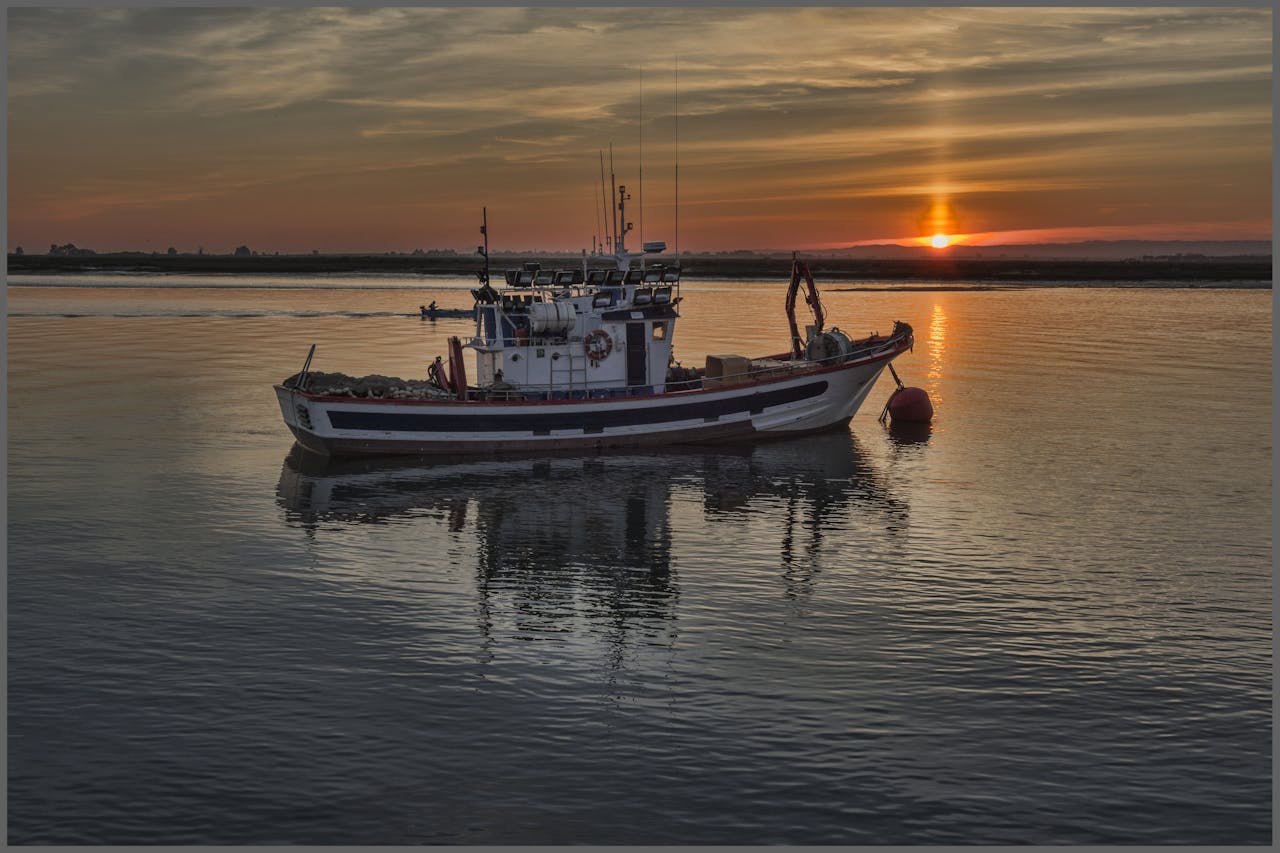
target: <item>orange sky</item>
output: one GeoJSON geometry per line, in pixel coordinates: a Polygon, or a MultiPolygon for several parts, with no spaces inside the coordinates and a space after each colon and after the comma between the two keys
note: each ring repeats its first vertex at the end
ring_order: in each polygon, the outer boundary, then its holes
{"type": "Polygon", "coordinates": [[[492,8],[8,9],[8,247],[37,251],[68,242],[98,250],[229,252],[241,243],[263,252],[474,250],[481,207],[488,207],[494,250],[590,248],[598,223],[600,152],[612,143],[618,180],[633,192],[628,215],[646,240],[662,239],[683,251],[820,248],[860,243],[925,241],[939,231],[981,244],[1102,239],[1266,239],[1271,237],[1272,11],[1265,8],[492,8]],[[673,173],[678,128],[680,233],[675,234],[673,173]],[[637,170],[643,143],[643,211],[637,170]]]}

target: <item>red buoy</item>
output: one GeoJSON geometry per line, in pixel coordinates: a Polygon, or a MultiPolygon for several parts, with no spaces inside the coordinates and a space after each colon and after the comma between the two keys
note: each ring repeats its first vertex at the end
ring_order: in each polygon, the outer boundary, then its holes
{"type": "Polygon", "coordinates": [[[933,412],[933,407],[928,394],[924,389],[916,387],[901,387],[894,391],[887,403],[887,409],[893,421],[900,422],[926,423],[932,420],[933,412]]]}

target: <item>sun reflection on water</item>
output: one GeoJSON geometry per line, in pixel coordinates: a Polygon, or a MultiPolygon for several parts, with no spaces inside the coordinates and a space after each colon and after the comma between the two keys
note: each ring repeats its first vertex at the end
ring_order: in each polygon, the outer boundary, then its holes
{"type": "Polygon", "coordinates": [[[928,390],[935,403],[940,399],[939,388],[943,372],[946,344],[947,316],[942,304],[934,303],[929,329],[928,345],[929,363],[927,376],[929,380],[928,390]]]}

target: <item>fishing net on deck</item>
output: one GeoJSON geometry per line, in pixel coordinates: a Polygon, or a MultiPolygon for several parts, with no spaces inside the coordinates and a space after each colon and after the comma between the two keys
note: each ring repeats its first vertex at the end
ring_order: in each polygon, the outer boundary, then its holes
{"type": "MultiPolygon", "coordinates": [[[[375,399],[440,399],[452,396],[427,380],[411,380],[375,374],[361,377],[355,377],[342,373],[310,372],[306,374],[303,390],[316,395],[366,398],[375,399]]],[[[289,377],[283,382],[284,387],[297,388],[301,373],[289,377]]]]}

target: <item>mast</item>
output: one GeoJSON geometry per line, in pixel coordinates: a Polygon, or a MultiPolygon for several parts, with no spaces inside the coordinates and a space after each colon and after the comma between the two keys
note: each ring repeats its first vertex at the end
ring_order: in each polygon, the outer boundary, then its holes
{"type": "MultiPolygon", "coordinates": [[[[626,233],[634,229],[634,224],[626,221],[625,202],[631,199],[624,185],[617,184],[613,163],[612,144],[610,142],[610,183],[616,196],[616,203],[607,203],[611,212],[604,217],[604,225],[607,233],[612,223],[612,232],[607,238],[608,245],[601,241],[598,254],[593,250],[593,257],[607,258],[613,261],[621,271],[630,268],[631,257],[640,257],[644,252],[632,253],[627,250],[625,242],[626,233]]],[[[603,168],[603,151],[600,151],[602,200],[606,191],[603,168]]]]}
{"type": "Polygon", "coordinates": [[[627,251],[625,247],[625,238],[627,233],[633,229],[633,223],[626,221],[625,212],[625,201],[630,198],[626,191],[625,185],[617,186],[618,200],[616,213],[620,218],[622,223],[615,246],[615,253],[619,260],[620,265],[626,262],[627,251]]]}
{"type": "Polygon", "coordinates": [[[477,252],[483,256],[484,260],[483,271],[477,274],[481,282],[482,288],[488,286],[490,281],[489,272],[489,253],[487,231],[487,206],[482,209],[482,224],[480,231],[484,238],[483,245],[477,247],[477,252]]]}

